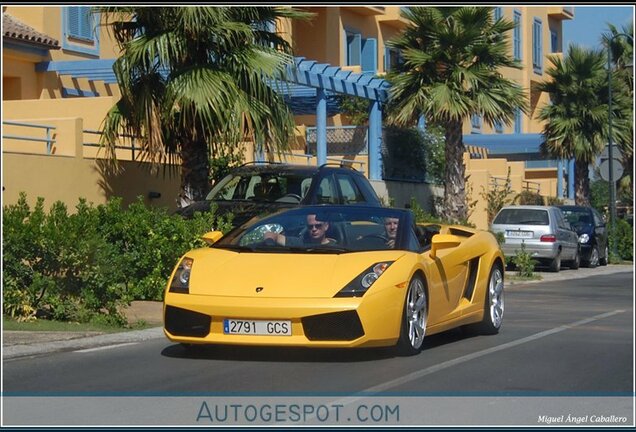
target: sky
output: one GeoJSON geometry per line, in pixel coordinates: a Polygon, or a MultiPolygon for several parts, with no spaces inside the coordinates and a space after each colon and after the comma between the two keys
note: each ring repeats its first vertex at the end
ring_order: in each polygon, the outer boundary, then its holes
{"type": "Polygon", "coordinates": [[[580,5],[574,7],[574,20],[563,20],[563,51],[566,52],[568,47],[571,42],[590,48],[601,48],[600,39],[602,34],[607,31],[607,22],[616,26],[620,32],[623,25],[628,24],[633,21],[634,8],[630,6],[584,6],[580,5]]]}

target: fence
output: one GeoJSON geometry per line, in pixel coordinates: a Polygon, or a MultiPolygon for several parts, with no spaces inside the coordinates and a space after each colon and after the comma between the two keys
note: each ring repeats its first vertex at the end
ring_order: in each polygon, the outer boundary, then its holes
{"type": "Polygon", "coordinates": [[[53,126],[21,122],[9,121],[3,121],[3,126],[16,126],[20,128],[29,128],[29,131],[34,132],[32,129],[40,130],[44,128],[46,137],[42,138],[32,136],[20,135],[6,134],[1,135],[3,139],[38,142],[46,143],[46,154],[50,156],[53,152],[53,146],[57,140],[53,136],[57,127],[53,126]]]}

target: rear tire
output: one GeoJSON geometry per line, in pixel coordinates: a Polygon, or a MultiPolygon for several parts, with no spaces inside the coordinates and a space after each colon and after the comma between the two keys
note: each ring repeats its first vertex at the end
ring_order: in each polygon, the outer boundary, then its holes
{"type": "Polygon", "coordinates": [[[415,274],[409,283],[405,299],[400,330],[400,336],[396,345],[396,350],[399,355],[410,356],[419,353],[421,349],[425,335],[426,329],[428,310],[425,283],[422,277],[415,274]]]}
{"type": "Polygon", "coordinates": [[[494,335],[498,333],[502,325],[504,310],[504,274],[500,266],[497,262],[492,268],[489,276],[487,290],[485,294],[484,305],[484,316],[482,322],[476,325],[475,330],[482,334],[494,335]]]}
{"type": "Polygon", "coordinates": [[[608,264],[609,258],[609,250],[607,246],[606,245],[604,257],[603,258],[599,258],[599,263],[601,266],[605,266],[608,264]]]}
{"type": "Polygon", "coordinates": [[[578,249],[577,250],[575,257],[569,264],[569,268],[573,270],[575,270],[579,268],[580,266],[580,253],[578,249]]]}
{"type": "Polygon", "coordinates": [[[550,272],[559,272],[561,267],[561,251],[559,251],[557,255],[550,263],[549,268],[550,272]]]}

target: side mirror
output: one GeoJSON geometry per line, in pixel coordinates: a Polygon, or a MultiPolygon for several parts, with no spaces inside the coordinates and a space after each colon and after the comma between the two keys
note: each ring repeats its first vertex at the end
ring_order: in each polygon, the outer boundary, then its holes
{"type": "Polygon", "coordinates": [[[215,243],[223,237],[223,233],[219,231],[211,231],[213,232],[208,232],[204,234],[203,234],[201,238],[208,244],[211,245],[215,243]]]}
{"type": "Polygon", "coordinates": [[[430,256],[431,258],[435,259],[437,250],[446,249],[456,247],[461,243],[461,238],[457,236],[453,235],[445,234],[437,234],[432,237],[430,256]]]}

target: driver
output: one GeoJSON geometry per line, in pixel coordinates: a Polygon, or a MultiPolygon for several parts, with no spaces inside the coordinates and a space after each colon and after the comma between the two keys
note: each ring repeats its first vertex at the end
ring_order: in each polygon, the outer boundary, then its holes
{"type": "Polygon", "coordinates": [[[336,243],[335,239],[327,237],[326,234],[329,228],[329,223],[325,221],[319,221],[316,214],[307,214],[306,227],[307,231],[304,239],[296,237],[286,237],[285,235],[272,232],[268,232],[264,234],[264,240],[271,239],[281,246],[293,246],[305,244],[318,244],[327,245],[336,243]]]}
{"type": "Polygon", "coordinates": [[[384,225],[387,239],[386,243],[387,247],[391,248],[395,248],[395,242],[397,235],[398,228],[399,218],[391,217],[386,217],[384,220],[384,225]]]}

